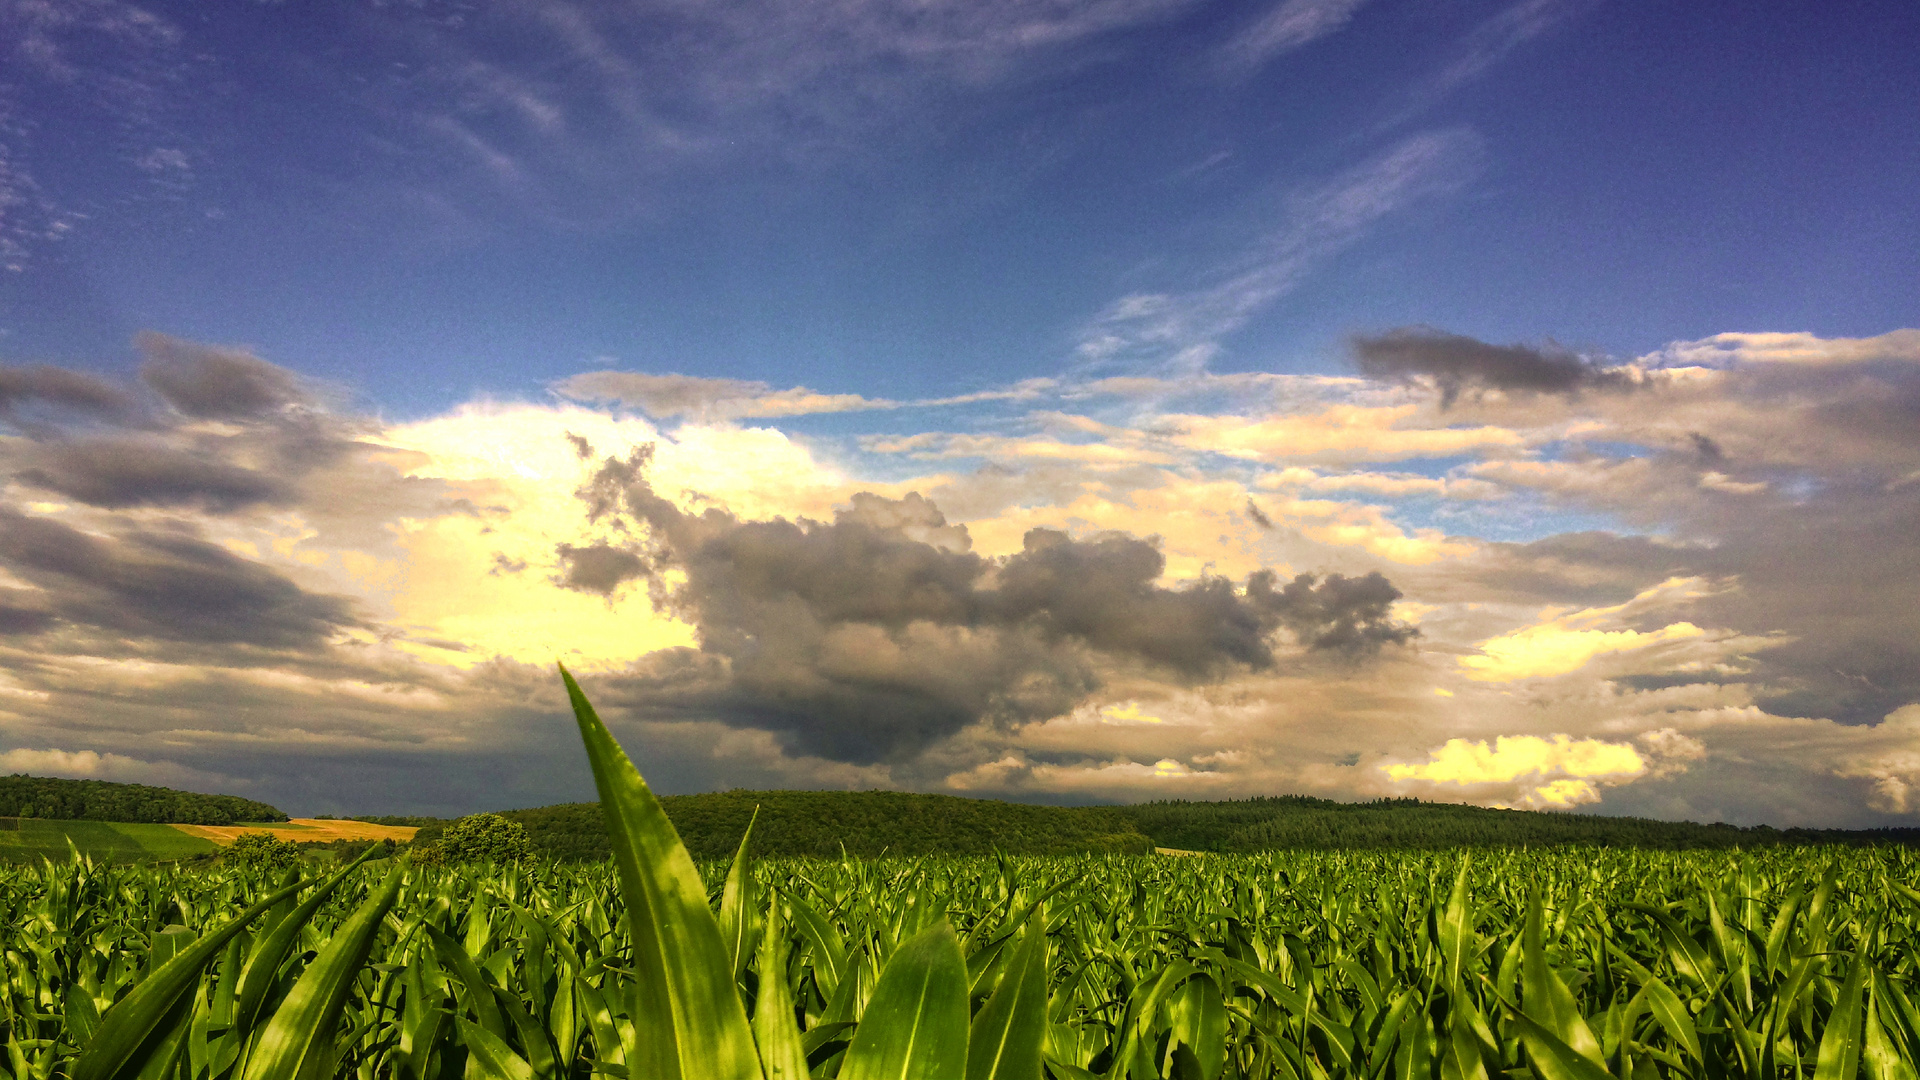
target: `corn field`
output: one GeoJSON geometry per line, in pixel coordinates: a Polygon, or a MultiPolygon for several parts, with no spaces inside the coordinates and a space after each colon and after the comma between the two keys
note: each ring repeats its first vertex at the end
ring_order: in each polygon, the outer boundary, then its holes
{"type": "Polygon", "coordinates": [[[1908,886],[1920,861],[1903,849],[1778,849],[1705,855],[1565,849],[1477,854],[1305,853],[1252,856],[753,861],[750,830],[731,866],[696,867],[638,773],[567,679],[616,846],[612,864],[431,868],[364,860],[324,878],[97,865],[81,857],[3,872],[5,1070],[18,1080],[373,1080],[655,1080],[1223,1078],[1399,1080],[1650,1080],[1658,1077],[1916,1080],[1920,894],[1908,886]]]}

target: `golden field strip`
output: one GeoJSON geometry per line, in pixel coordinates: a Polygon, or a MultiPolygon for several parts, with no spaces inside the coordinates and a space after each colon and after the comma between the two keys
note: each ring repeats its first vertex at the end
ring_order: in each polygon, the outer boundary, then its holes
{"type": "Polygon", "coordinates": [[[173,828],[224,846],[230,844],[242,833],[267,831],[280,838],[300,843],[322,843],[340,840],[380,840],[391,839],[397,842],[409,842],[418,830],[414,827],[386,826],[356,821],[304,818],[295,818],[285,822],[216,826],[176,824],[173,828]]]}

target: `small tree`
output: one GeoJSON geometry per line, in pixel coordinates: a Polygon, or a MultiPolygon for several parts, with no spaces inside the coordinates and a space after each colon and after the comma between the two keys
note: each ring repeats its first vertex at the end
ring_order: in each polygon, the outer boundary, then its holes
{"type": "Polygon", "coordinates": [[[499,863],[517,861],[533,854],[526,827],[492,812],[465,817],[448,826],[435,845],[440,856],[449,862],[489,861],[499,863]]]}
{"type": "Polygon", "coordinates": [[[296,843],[282,839],[266,831],[255,831],[240,834],[223,854],[227,864],[251,870],[275,870],[296,864],[300,858],[300,849],[296,843]]]}

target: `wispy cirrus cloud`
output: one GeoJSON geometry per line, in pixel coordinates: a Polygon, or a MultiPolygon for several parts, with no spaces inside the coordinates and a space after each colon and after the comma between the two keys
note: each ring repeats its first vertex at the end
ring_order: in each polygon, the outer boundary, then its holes
{"type": "Polygon", "coordinates": [[[1442,93],[1476,79],[1518,47],[1592,8],[1599,0],[1519,0],[1476,26],[1460,43],[1458,54],[1433,80],[1433,92],[1442,93]]]}
{"type": "Polygon", "coordinates": [[[832,413],[911,408],[930,408],[1037,401],[1064,389],[1059,380],[1043,377],[1024,380],[1009,386],[935,398],[901,401],[850,394],[825,394],[804,387],[776,388],[763,381],[611,370],[581,373],[554,383],[553,392],[568,400],[616,404],[640,410],[650,416],[707,422],[737,419],[763,419],[832,413]]]}
{"type": "Polygon", "coordinates": [[[1248,73],[1276,57],[1343,29],[1369,0],[1282,0],[1239,32],[1218,50],[1215,58],[1224,72],[1236,75],[1248,73]]]}
{"type": "Polygon", "coordinates": [[[668,374],[652,374],[609,370],[574,375],[554,385],[555,392],[571,400],[616,403],[639,409],[652,416],[667,418],[685,417],[704,421],[740,418],[768,418],[900,407],[898,402],[852,394],[823,394],[801,387],[777,390],[765,382],[668,374]]]}
{"type": "Polygon", "coordinates": [[[1089,373],[1111,366],[1137,366],[1152,370],[1189,373],[1201,371],[1223,346],[1221,341],[1278,298],[1295,288],[1312,268],[1360,240],[1381,221],[1422,200],[1460,188],[1478,171],[1481,139],[1469,130],[1452,129],[1419,133],[1320,184],[1299,190],[1279,200],[1278,223],[1226,265],[1215,284],[1180,293],[1138,293],[1116,300],[1081,332],[1077,352],[1083,369],[1089,373]]]}

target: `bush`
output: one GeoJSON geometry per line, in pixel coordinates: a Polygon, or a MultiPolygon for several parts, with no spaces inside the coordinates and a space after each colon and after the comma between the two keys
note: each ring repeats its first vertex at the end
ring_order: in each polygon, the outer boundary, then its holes
{"type": "Polygon", "coordinates": [[[447,827],[430,849],[439,859],[428,853],[427,861],[463,862],[489,861],[499,863],[512,862],[528,857],[532,850],[525,826],[494,813],[483,813],[463,818],[447,827]]]}
{"type": "Polygon", "coordinates": [[[223,854],[227,864],[254,870],[273,870],[293,865],[300,860],[300,848],[296,843],[282,839],[266,831],[241,833],[223,854]]]}

